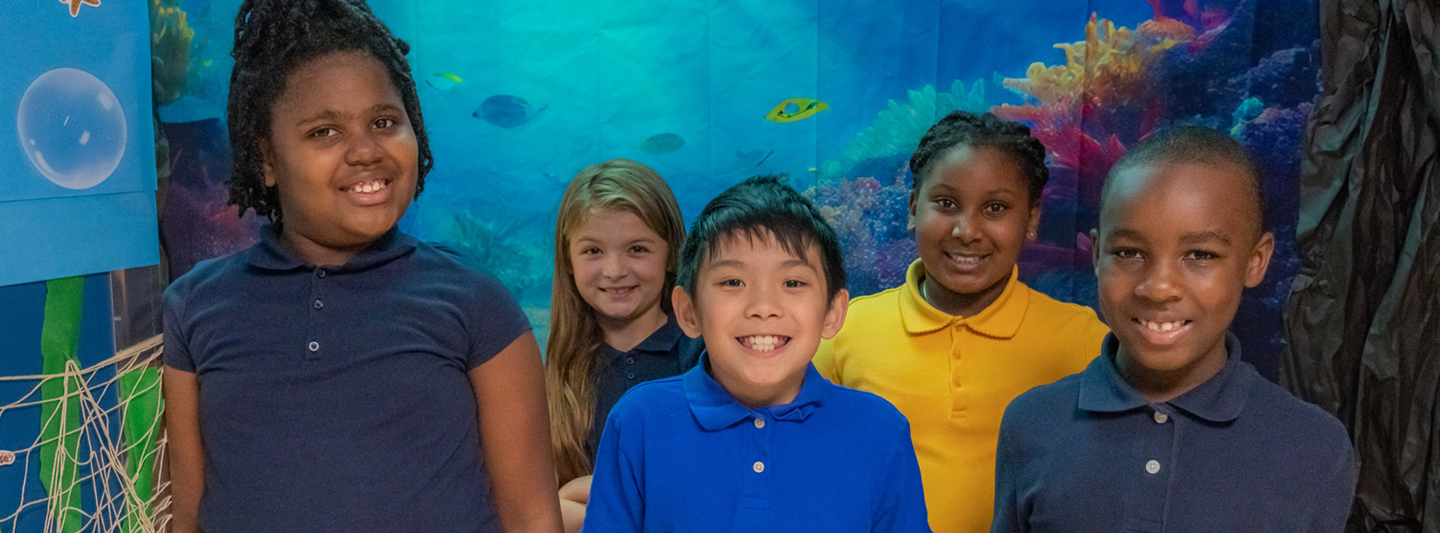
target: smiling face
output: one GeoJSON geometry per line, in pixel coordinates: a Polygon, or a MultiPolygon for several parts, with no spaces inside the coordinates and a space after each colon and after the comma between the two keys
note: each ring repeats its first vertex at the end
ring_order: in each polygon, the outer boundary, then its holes
{"type": "Polygon", "coordinates": [[[569,253],[575,284],[582,298],[593,309],[606,329],[621,328],[630,323],[664,321],[660,304],[666,276],[666,262],[669,255],[669,247],[664,239],[633,213],[620,210],[609,210],[590,213],[569,237],[569,253]]]}
{"type": "Polygon", "coordinates": [[[336,52],[304,63],[288,76],[285,88],[271,108],[270,140],[263,144],[265,185],[278,187],[283,219],[283,239],[306,261],[317,264],[340,262],[392,228],[403,215],[415,193],[418,171],[418,145],[400,96],[381,62],[364,52],[336,52]]]}
{"type": "Polygon", "coordinates": [[[831,338],[840,330],[848,304],[848,291],[840,290],[833,299],[828,298],[818,246],[808,245],[801,257],[786,251],[768,230],[763,239],[732,235],[721,240],[714,253],[706,255],[696,276],[694,297],[677,286],[673,294],[678,322],[690,337],[704,336],[712,376],[742,404],[753,407],[790,403],[799,392],[807,368],[822,338],[831,338]]]}
{"type": "Polygon", "coordinates": [[[1273,235],[1257,233],[1259,215],[1248,192],[1246,177],[1236,168],[1200,163],[1129,167],[1110,178],[1098,231],[1094,233],[1100,304],[1105,318],[1121,345],[1116,363],[1138,389],[1173,397],[1203,382],[1222,368],[1227,357],[1224,336],[1239,306],[1243,289],[1262,282],[1273,247],[1273,235]]]}
{"type": "Polygon", "coordinates": [[[911,196],[909,229],[915,232],[918,251],[926,272],[924,287],[927,300],[941,310],[956,316],[971,316],[984,309],[1002,293],[1026,240],[1033,240],[1040,216],[1039,204],[1029,197],[1028,184],[1017,165],[1002,152],[992,148],[961,145],[951,150],[922,181],[921,188],[911,196]]]}

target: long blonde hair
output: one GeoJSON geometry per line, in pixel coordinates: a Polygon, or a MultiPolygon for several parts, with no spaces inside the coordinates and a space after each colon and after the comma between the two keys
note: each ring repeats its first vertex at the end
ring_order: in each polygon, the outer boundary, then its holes
{"type": "Polygon", "coordinates": [[[545,361],[546,385],[553,450],[560,484],[592,473],[593,467],[584,448],[593,424],[604,422],[593,419],[596,402],[596,374],[599,370],[598,352],[603,342],[603,335],[593,310],[582,298],[575,284],[569,248],[571,236],[591,213],[617,210],[632,213],[667,242],[666,274],[660,304],[665,312],[671,312],[670,294],[675,282],[677,258],[685,235],[682,215],[671,190],[658,173],[646,165],[627,159],[615,159],[583,169],[569,184],[558,209],[555,240],[555,264],[551,306],[551,326],[545,361]]]}

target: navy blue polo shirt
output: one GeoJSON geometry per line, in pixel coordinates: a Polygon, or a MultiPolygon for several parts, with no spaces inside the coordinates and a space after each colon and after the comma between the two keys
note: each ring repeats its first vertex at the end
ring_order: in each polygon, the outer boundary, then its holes
{"type": "Polygon", "coordinates": [[[994,532],[1124,531],[1129,532],[1341,532],[1350,510],[1356,481],[1353,453],[1346,430],[1337,419],[1317,407],[1301,401],[1265,379],[1241,359],[1238,338],[1227,334],[1228,361],[1219,373],[1192,390],[1166,403],[1151,404],[1120,377],[1114,363],[1118,342],[1112,334],[1106,337],[1101,354],[1084,371],[1022,394],[1007,407],[998,442],[994,532]]]}
{"type": "Polygon", "coordinates": [[[671,377],[682,374],[695,366],[704,347],[703,340],[685,336],[672,313],[666,323],[633,348],[622,352],[602,342],[599,356],[602,366],[596,376],[596,404],[592,426],[586,444],[586,452],[593,465],[608,414],[623,395],[636,385],[644,382],[671,377]]]}
{"type": "Polygon", "coordinates": [[[165,364],[196,375],[199,388],[199,423],[205,451],[205,489],[199,508],[201,527],[209,533],[241,532],[394,531],[499,532],[480,455],[476,400],[466,372],[488,360],[530,328],[514,298],[496,278],[393,229],[342,266],[318,268],[295,259],[267,226],[259,243],[246,250],[199,264],[164,293],[165,364]]]}
{"type": "Polygon", "coordinates": [[[833,385],[810,366],[796,400],[788,404],[756,409],[744,407],[710,377],[703,362],[683,375],[641,384],[625,395],[611,413],[602,439],[583,530],[588,533],[631,532],[929,532],[920,474],[906,419],[894,407],[876,395],[833,385]]]}

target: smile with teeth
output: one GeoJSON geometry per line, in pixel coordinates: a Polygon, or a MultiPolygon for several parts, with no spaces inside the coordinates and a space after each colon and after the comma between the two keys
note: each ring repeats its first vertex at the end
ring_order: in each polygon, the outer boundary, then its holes
{"type": "Polygon", "coordinates": [[[601,288],[601,291],[616,297],[620,297],[628,295],[637,287],[633,286],[627,286],[625,287],[621,287],[601,288]]]}
{"type": "Polygon", "coordinates": [[[390,180],[384,179],[376,179],[357,183],[343,190],[347,192],[362,193],[369,193],[376,192],[388,187],[390,180]]]}
{"type": "Polygon", "coordinates": [[[947,252],[945,252],[946,257],[955,262],[963,264],[977,264],[989,254],[980,255],[972,254],[962,254],[947,252]]]}
{"type": "Polygon", "coordinates": [[[768,352],[785,345],[790,339],[790,337],[774,335],[750,335],[752,336],[738,337],[737,340],[751,349],[760,352],[768,352]]]}
{"type": "Polygon", "coordinates": [[[1162,332],[1169,332],[1189,324],[1191,320],[1181,320],[1169,322],[1158,322],[1135,318],[1135,322],[1153,331],[1162,332]]]}

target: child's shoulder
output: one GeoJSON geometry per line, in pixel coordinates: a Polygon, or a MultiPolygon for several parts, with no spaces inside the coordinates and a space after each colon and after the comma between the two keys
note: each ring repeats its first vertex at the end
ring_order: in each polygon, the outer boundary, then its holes
{"type": "Polygon", "coordinates": [[[870,428],[896,426],[905,428],[908,432],[908,419],[888,401],[876,394],[839,385],[832,384],[832,388],[827,394],[825,408],[836,411],[851,420],[862,421],[865,426],[870,428]]]}
{"type": "Polygon", "coordinates": [[[1029,295],[1029,305],[1031,309],[1051,319],[1069,319],[1087,322],[1099,322],[1098,316],[1093,308],[1083,305],[1058,300],[1032,287],[1026,285],[1029,295]]]}
{"type": "Polygon", "coordinates": [[[173,298],[187,296],[199,290],[236,279],[243,273],[248,262],[248,255],[251,248],[247,248],[221,256],[204,260],[196,264],[187,272],[175,280],[165,289],[164,294],[165,298],[173,298]]]}
{"type": "Polygon", "coordinates": [[[1033,387],[1012,400],[1005,411],[1005,417],[1037,417],[1049,413],[1067,413],[1077,407],[1082,373],[1069,375],[1054,382],[1033,387]]]}
{"type": "Polygon", "coordinates": [[[616,424],[632,423],[654,416],[670,417],[677,413],[688,413],[689,407],[685,392],[684,373],[676,376],[644,382],[633,387],[623,395],[609,413],[608,419],[616,424]]]}
{"type": "Polygon", "coordinates": [[[904,288],[904,284],[872,294],[855,297],[850,300],[848,313],[884,311],[896,312],[895,304],[901,292],[904,288]]]}
{"type": "Polygon", "coordinates": [[[492,282],[499,283],[498,278],[472,257],[464,254],[442,243],[435,242],[417,241],[415,248],[416,259],[421,262],[422,268],[480,282],[492,282]]]}
{"type": "MultiPolygon", "coordinates": [[[[1251,393],[1251,401],[1258,403],[1250,417],[1259,417],[1255,421],[1285,436],[1300,447],[1326,457],[1332,458],[1351,453],[1350,436],[1344,425],[1334,416],[1320,407],[1300,399],[1278,385],[1264,378],[1246,363],[1245,370],[1253,374],[1254,389],[1251,393]]],[[[1247,405],[1246,412],[1252,409],[1247,405]]]]}

